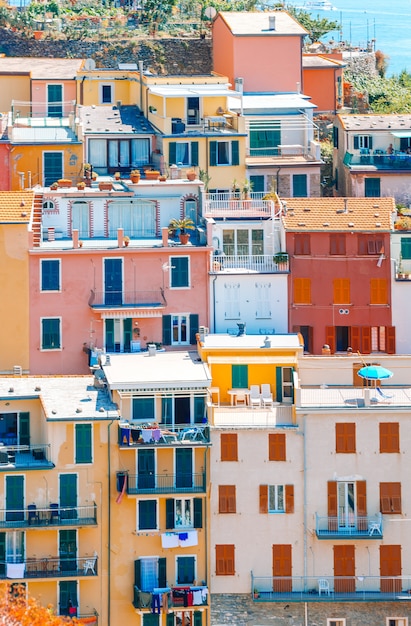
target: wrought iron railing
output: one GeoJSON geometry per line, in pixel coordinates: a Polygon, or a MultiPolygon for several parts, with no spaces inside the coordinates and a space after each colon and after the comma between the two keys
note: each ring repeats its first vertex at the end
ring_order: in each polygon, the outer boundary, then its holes
{"type": "Polygon", "coordinates": [[[29,558],[18,563],[13,563],[4,561],[0,561],[0,580],[5,578],[12,579],[52,578],[86,576],[96,576],[98,573],[98,557],[94,556],[68,557],[57,557],[29,558]]]}
{"type": "Polygon", "coordinates": [[[40,467],[55,467],[50,459],[51,453],[50,448],[50,444],[16,445],[3,442],[0,446],[0,470],[7,471],[12,467],[26,469],[37,469],[40,467]]]}
{"type": "Polygon", "coordinates": [[[97,507],[96,502],[86,506],[62,507],[57,503],[53,503],[45,507],[38,507],[33,503],[26,508],[18,509],[0,509],[0,528],[16,528],[43,527],[52,525],[56,526],[97,525],[97,507]]]}
{"type": "Polygon", "coordinates": [[[89,306],[93,307],[116,306],[133,306],[137,307],[146,306],[157,307],[165,305],[160,291],[108,291],[104,292],[94,291],[89,299],[89,306]]]}
{"type": "Polygon", "coordinates": [[[261,254],[241,255],[215,254],[215,253],[210,256],[210,268],[212,272],[217,272],[227,270],[237,270],[240,272],[243,270],[249,270],[261,273],[273,272],[274,273],[289,272],[289,263],[288,256],[282,261],[277,261],[274,255],[261,254]]]}
{"type": "Polygon", "coordinates": [[[146,494],[151,493],[155,494],[188,493],[204,493],[206,489],[206,476],[204,471],[199,473],[165,474],[128,474],[127,479],[126,490],[128,494],[146,494]]]}
{"type": "Polygon", "coordinates": [[[380,540],[383,536],[383,521],[381,513],[373,516],[346,515],[338,517],[336,516],[316,516],[316,533],[319,538],[338,538],[345,539],[347,538],[368,539],[372,538],[380,540]]]}

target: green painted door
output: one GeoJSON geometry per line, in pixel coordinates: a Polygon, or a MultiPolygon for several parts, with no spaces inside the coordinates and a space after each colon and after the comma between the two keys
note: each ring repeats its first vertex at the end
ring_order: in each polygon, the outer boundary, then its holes
{"type": "Polygon", "coordinates": [[[77,530],[59,530],[59,547],[60,569],[63,572],[70,572],[70,575],[77,575],[77,530]]]}
{"type": "Polygon", "coordinates": [[[185,448],[183,449],[176,449],[176,488],[193,488],[193,457],[191,448],[185,448]]]}
{"type": "Polygon", "coordinates": [[[6,476],[6,521],[24,521],[24,476],[6,476]]]}
{"type": "Polygon", "coordinates": [[[60,496],[60,519],[73,519],[77,518],[77,474],[60,474],[59,478],[60,496]]]}

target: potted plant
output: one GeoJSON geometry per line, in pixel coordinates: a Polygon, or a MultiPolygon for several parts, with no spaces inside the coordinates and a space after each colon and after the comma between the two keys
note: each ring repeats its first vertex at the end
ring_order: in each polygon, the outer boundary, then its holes
{"type": "Polygon", "coordinates": [[[158,180],[161,182],[165,182],[167,180],[167,176],[163,175],[160,175],[158,180]]]}
{"type": "Polygon", "coordinates": [[[115,172],[114,176],[115,180],[120,180],[121,176],[120,172],[115,172]]]}
{"type": "Polygon", "coordinates": [[[129,247],[128,246],[130,242],[130,237],[126,235],[125,237],[124,235],[123,242],[125,247],[129,247]]]}
{"type": "Polygon", "coordinates": [[[155,114],[157,113],[157,111],[156,107],[155,107],[151,105],[149,107],[149,112],[155,114]]]}
{"type": "Polygon", "coordinates": [[[247,200],[250,196],[250,192],[252,191],[253,183],[248,179],[247,179],[242,183],[241,188],[243,198],[247,200]]]}
{"type": "Polygon", "coordinates": [[[58,182],[58,186],[61,188],[68,188],[72,187],[72,183],[71,179],[59,179],[58,182]]]}
{"type": "Polygon", "coordinates": [[[130,178],[133,184],[134,183],[138,183],[140,180],[141,175],[140,170],[136,169],[135,169],[130,172],[130,178]]]}
{"type": "Polygon", "coordinates": [[[189,181],[194,181],[196,178],[196,171],[192,168],[191,168],[186,171],[186,176],[189,181]]]}
{"type": "Polygon", "coordinates": [[[146,170],[145,173],[145,178],[148,180],[158,180],[158,179],[160,175],[160,171],[156,170],[146,170]]]}
{"type": "Polygon", "coordinates": [[[283,252],[278,252],[273,258],[274,262],[277,266],[279,270],[287,270],[288,268],[288,263],[289,259],[288,254],[283,252]]]}
{"type": "Polygon", "coordinates": [[[199,179],[204,185],[204,191],[208,193],[209,186],[210,180],[211,182],[211,177],[206,170],[200,169],[199,172],[199,179]]]}
{"type": "Polygon", "coordinates": [[[191,218],[184,217],[182,218],[174,218],[170,221],[169,228],[169,233],[179,231],[179,236],[181,244],[187,244],[190,237],[190,235],[187,230],[195,230],[195,225],[191,218]]]}
{"type": "Polygon", "coordinates": [[[77,183],[77,189],[80,190],[84,190],[86,185],[85,186],[85,182],[81,181],[77,183]]]}
{"type": "Polygon", "coordinates": [[[57,190],[59,186],[57,182],[54,182],[54,184],[53,182],[51,186],[50,184],[50,189],[53,190],[57,190]]]}
{"type": "Polygon", "coordinates": [[[113,183],[110,181],[100,181],[98,185],[99,186],[99,190],[104,191],[111,191],[113,187],[113,183]]]}
{"type": "Polygon", "coordinates": [[[254,599],[258,599],[260,595],[257,589],[255,588],[254,587],[253,593],[254,599]]]}

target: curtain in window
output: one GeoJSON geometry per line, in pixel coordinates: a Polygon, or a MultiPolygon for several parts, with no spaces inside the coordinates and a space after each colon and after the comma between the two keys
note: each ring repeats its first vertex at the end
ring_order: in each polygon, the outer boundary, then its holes
{"type": "Polygon", "coordinates": [[[139,167],[140,165],[149,164],[149,139],[131,139],[131,165],[134,167],[139,167]]]}
{"type": "Polygon", "coordinates": [[[85,238],[89,237],[89,213],[88,204],[85,202],[74,202],[72,209],[72,229],[78,229],[80,238],[85,238]]]}
{"type": "Polygon", "coordinates": [[[126,167],[130,166],[130,151],[129,140],[120,140],[119,143],[119,166],[122,167],[126,167]]]}
{"type": "Polygon", "coordinates": [[[106,139],[90,139],[89,144],[89,161],[93,166],[95,168],[107,168],[106,143],[106,139]]]}
{"type": "Polygon", "coordinates": [[[178,164],[189,165],[190,163],[189,156],[188,143],[177,143],[176,146],[176,163],[178,164]]]}
{"type": "Polygon", "coordinates": [[[108,149],[109,167],[118,167],[119,165],[118,152],[118,146],[117,141],[109,141],[108,144],[108,149]]]}
{"type": "Polygon", "coordinates": [[[229,158],[229,146],[228,142],[217,142],[218,158],[218,164],[221,165],[228,165],[230,161],[229,158]]]}
{"type": "Polygon", "coordinates": [[[147,592],[151,592],[153,588],[158,587],[158,575],[157,558],[141,558],[141,590],[147,592]]]}

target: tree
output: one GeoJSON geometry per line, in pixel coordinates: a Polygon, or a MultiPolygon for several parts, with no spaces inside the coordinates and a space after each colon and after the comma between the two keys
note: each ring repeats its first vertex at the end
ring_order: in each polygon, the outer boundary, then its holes
{"type": "Polygon", "coordinates": [[[39,605],[35,599],[26,597],[26,585],[18,584],[3,583],[0,587],[0,626],[64,626],[76,624],[78,626],[83,626],[83,621],[55,615],[52,606],[46,608],[39,605]]]}
{"type": "Polygon", "coordinates": [[[288,5],[286,9],[308,32],[308,37],[311,43],[318,41],[329,32],[338,29],[340,25],[338,21],[332,21],[325,18],[320,18],[318,15],[315,19],[308,11],[288,5]]]}

